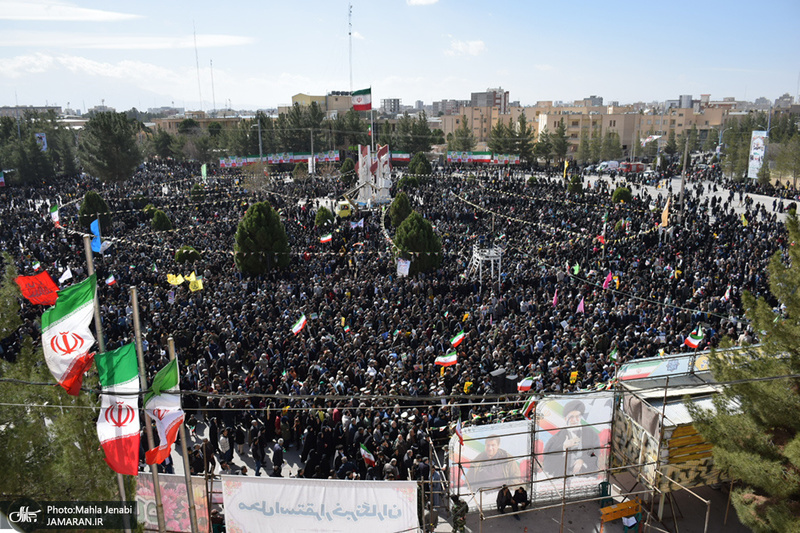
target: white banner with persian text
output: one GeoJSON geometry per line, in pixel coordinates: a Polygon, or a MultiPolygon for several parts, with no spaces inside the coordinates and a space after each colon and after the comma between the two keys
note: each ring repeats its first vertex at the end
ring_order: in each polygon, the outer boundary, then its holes
{"type": "Polygon", "coordinates": [[[355,481],[273,478],[250,478],[238,476],[222,476],[223,494],[227,532],[232,533],[257,532],[313,532],[374,533],[380,531],[393,531],[414,530],[419,526],[417,515],[417,484],[410,481],[355,481]]]}

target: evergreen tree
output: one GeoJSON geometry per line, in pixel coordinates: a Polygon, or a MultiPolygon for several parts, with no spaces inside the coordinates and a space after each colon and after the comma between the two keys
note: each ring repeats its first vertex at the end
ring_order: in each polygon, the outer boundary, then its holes
{"type": "Polygon", "coordinates": [[[121,181],[130,177],[135,169],[143,161],[136,139],[136,124],[128,119],[124,113],[103,112],[95,115],[87,122],[82,132],[79,150],[81,160],[85,168],[93,175],[107,181],[121,181]]]}
{"type": "Polygon", "coordinates": [[[422,176],[429,176],[432,172],[432,168],[430,163],[424,155],[423,153],[416,153],[411,160],[408,167],[411,174],[419,177],[422,176]]]}
{"type": "Polygon", "coordinates": [[[448,141],[448,150],[455,151],[472,151],[475,145],[475,138],[469,126],[469,122],[466,115],[462,115],[459,126],[453,133],[452,137],[448,141]]]}
{"type": "Polygon", "coordinates": [[[632,199],[632,194],[629,188],[625,187],[617,187],[612,194],[612,203],[620,203],[618,202],[630,203],[632,199]]]}
{"type": "Polygon", "coordinates": [[[600,162],[602,157],[602,148],[603,144],[602,129],[598,127],[593,128],[592,134],[590,142],[590,162],[595,163],[600,162]]]}
{"type": "Polygon", "coordinates": [[[103,198],[96,191],[88,191],[85,196],[79,211],[79,223],[82,228],[89,230],[91,223],[98,218],[99,213],[101,234],[106,234],[110,233],[112,220],[109,207],[103,198]]]}
{"type": "Polygon", "coordinates": [[[800,134],[792,136],[788,141],[784,143],[777,157],[776,164],[779,171],[792,177],[793,181],[793,187],[796,187],[798,177],[800,177],[800,134]]]}
{"type": "Polygon", "coordinates": [[[174,156],[172,148],[173,140],[173,136],[164,130],[159,129],[157,133],[152,138],[152,146],[154,154],[163,159],[166,159],[174,156]]]}
{"type": "Polygon", "coordinates": [[[267,202],[261,202],[250,206],[238,226],[235,236],[235,262],[240,271],[256,275],[264,274],[274,268],[287,266],[290,261],[288,239],[285,229],[277,213],[267,202]]]}
{"type": "Polygon", "coordinates": [[[332,212],[325,206],[321,206],[317,211],[315,218],[315,227],[326,227],[334,222],[335,218],[332,212]]]}
{"type": "Polygon", "coordinates": [[[602,160],[615,160],[621,158],[623,152],[619,135],[616,131],[608,130],[603,140],[602,153],[602,160]]]}
{"type": "Polygon", "coordinates": [[[187,245],[182,246],[176,251],[174,259],[176,263],[194,262],[201,260],[201,255],[194,247],[187,245]]]}
{"type": "Polygon", "coordinates": [[[547,131],[547,127],[545,126],[539,135],[537,141],[534,146],[533,149],[534,156],[538,159],[543,159],[548,167],[549,163],[552,158],[553,151],[553,147],[551,139],[551,134],[547,131]]]}
{"type": "Polygon", "coordinates": [[[191,200],[195,202],[203,202],[206,198],[206,193],[204,185],[200,183],[193,184],[190,194],[191,200]]]}
{"type": "Polygon", "coordinates": [[[532,127],[528,125],[525,113],[520,113],[515,134],[515,144],[514,153],[519,154],[521,160],[528,162],[533,161],[533,142],[534,132],[532,127]]]}
{"type": "MultiPolygon", "coordinates": [[[[6,353],[5,357],[14,361],[0,360],[0,378],[7,381],[0,382],[0,395],[3,399],[2,418],[7,422],[0,425],[0,464],[4,465],[5,472],[0,477],[0,500],[11,500],[24,497],[35,500],[80,501],[114,501],[119,499],[116,474],[105,464],[103,451],[99,449],[96,430],[97,398],[83,391],[76,397],[69,396],[60,387],[35,385],[25,383],[55,383],[52,375],[44,363],[40,345],[34,347],[30,337],[19,329],[20,323],[19,290],[13,280],[17,274],[9,256],[4,255],[5,273],[0,290],[0,335],[4,340],[13,335],[14,341],[3,344],[14,349],[14,354],[6,353]]],[[[133,499],[135,478],[126,476],[126,492],[129,500],[133,499]]],[[[89,374],[84,379],[84,388],[91,388],[97,385],[97,377],[89,374]]]]}
{"type": "Polygon", "coordinates": [[[560,162],[565,161],[569,147],[568,137],[566,131],[565,121],[562,119],[556,128],[555,132],[552,133],[550,137],[552,146],[552,152],[555,159],[560,162]]]}
{"type": "Polygon", "coordinates": [[[164,211],[156,209],[153,215],[151,222],[151,226],[154,231],[167,231],[173,229],[172,223],[164,211]]]}
{"type": "Polygon", "coordinates": [[[676,138],[675,129],[670,129],[666,145],[664,147],[664,151],[667,155],[672,156],[676,154],[678,150],[678,146],[676,138]]]}
{"type": "Polygon", "coordinates": [[[589,140],[588,131],[585,127],[581,132],[580,140],[576,156],[577,162],[581,164],[587,164],[591,159],[591,150],[589,140]]]}
{"type": "Polygon", "coordinates": [[[442,260],[442,250],[440,237],[434,233],[431,223],[413,210],[398,227],[395,236],[395,243],[400,250],[400,256],[411,261],[409,273],[413,275],[419,272],[426,272],[438,268],[442,260]]]}
{"type": "Polygon", "coordinates": [[[350,186],[356,182],[357,178],[355,171],[355,165],[354,161],[350,158],[346,158],[342,165],[340,169],[340,173],[341,179],[345,186],[350,186]]]}
{"type": "Polygon", "coordinates": [[[389,213],[392,224],[397,229],[403,221],[409,216],[412,211],[409,199],[405,192],[399,192],[391,204],[389,213]]]}
{"type": "Polygon", "coordinates": [[[422,152],[428,152],[431,150],[432,140],[432,133],[429,126],[426,113],[423,110],[417,117],[412,126],[411,145],[411,152],[415,153],[422,152]]]}
{"type": "Polygon", "coordinates": [[[502,121],[498,121],[494,128],[491,129],[489,137],[488,146],[489,150],[496,154],[509,154],[512,150],[513,141],[511,132],[502,121]]]}
{"type": "MultiPolygon", "coordinates": [[[[700,409],[687,402],[695,426],[707,441],[713,444],[714,466],[744,484],[733,492],[732,501],[742,523],[757,533],[800,531],[800,416],[800,380],[796,377],[800,372],[800,345],[796,342],[800,331],[800,297],[797,292],[800,281],[800,246],[784,246],[783,250],[776,252],[768,268],[771,296],[757,299],[747,292],[741,300],[752,329],[760,333],[760,345],[750,346],[741,351],[720,355],[713,352],[709,360],[714,378],[720,382],[727,383],[713,401],[715,412],[700,409]],[[773,377],[780,379],[755,380],[773,377]]],[[[788,243],[800,242],[800,228],[796,216],[790,216],[787,221],[788,243]]]]}

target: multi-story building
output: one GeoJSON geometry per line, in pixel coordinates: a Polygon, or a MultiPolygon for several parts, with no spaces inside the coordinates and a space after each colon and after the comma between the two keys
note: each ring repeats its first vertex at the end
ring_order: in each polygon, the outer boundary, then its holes
{"type": "Polygon", "coordinates": [[[381,99],[381,108],[382,112],[395,115],[401,113],[401,99],[397,98],[391,98],[387,99],[381,99]]]}
{"type": "Polygon", "coordinates": [[[452,99],[433,102],[431,112],[432,116],[447,115],[454,115],[459,113],[461,109],[471,105],[470,100],[455,100],[452,99]]]}
{"type": "Polygon", "coordinates": [[[509,103],[509,92],[505,91],[501,88],[488,88],[485,92],[471,93],[471,98],[470,105],[473,107],[477,107],[481,108],[486,107],[497,107],[502,115],[508,113],[509,103]]]}
{"type": "Polygon", "coordinates": [[[786,93],[775,100],[774,105],[775,109],[788,109],[793,105],[794,101],[793,97],[787,93],[786,93]]]}
{"type": "Polygon", "coordinates": [[[2,106],[0,109],[0,117],[23,117],[27,113],[46,113],[52,110],[59,116],[61,113],[61,106],[2,106]]]}
{"type": "Polygon", "coordinates": [[[176,134],[181,123],[185,120],[190,118],[197,121],[201,129],[207,130],[209,125],[213,123],[220,123],[224,129],[235,127],[241,120],[239,116],[223,117],[209,117],[204,111],[188,111],[182,116],[173,116],[165,118],[154,118],[153,123],[157,129],[161,129],[171,134],[176,134]]]}

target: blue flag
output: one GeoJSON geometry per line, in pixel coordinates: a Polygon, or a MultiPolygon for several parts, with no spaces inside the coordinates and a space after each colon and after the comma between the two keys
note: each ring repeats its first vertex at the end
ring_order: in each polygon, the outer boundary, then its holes
{"type": "Polygon", "coordinates": [[[91,247],[93,252],[98,253],[102,252],[101,251],[102,244],[101,239],[99,236],[95,236],[92,240],[91,247]]]}
{"type": "Polygon", "coordinates": [[[100,230],[100,225],[99,218],[98,218],[90,224],[91,233],[98,237],[102,236],[101,235],[100,230]]]}

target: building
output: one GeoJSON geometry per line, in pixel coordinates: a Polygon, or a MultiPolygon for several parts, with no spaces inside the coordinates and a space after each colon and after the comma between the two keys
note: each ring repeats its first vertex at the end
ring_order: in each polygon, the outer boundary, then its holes
{"type": "Polygon", "coordinates": [[[397,98],[391,98],[387,99],[381,99],[381,108],[382,112],[395,115],[401,113],[401,99],[397,98]]]}
{"type": "Polygon", "coordinates": [[[777,109],[788,109],[792,106],[794,102],[794,98],[790,95],[788,93],[784,93],[781,97],[777,98],[774,103],[774,107],[777,109]]]}
{"type": "Polygon", "coordinates": [[[684,109],[692,108],[693,106],[693,102],[692,95],[680,95],[679,98],[679,102],[678,107],[684,109]]]}
{"type": "Polygon", "coordinates": [[[470,106],[482,108],[491,107],[497,107],[502,115],[508,113],[509,103],[509,92],[505,91],[501,88],[488,88],[485,92],[471,93],[471,97],[470,106]]]}
{"type": "Polygon", "coordinates": [[[346,114],[352,107],[352,97],[350,91],[331,91],[326,96],[326,103],[325,110],[328,118],[334,118],[339,114],[346,114]]]}
{"type": "Polygon", "coordinates": [[[447,115],[454,115],[459,113],[461,109],[471,105],[470,100],[455,100],[451,99],[432,102],[431,111],[432,116],[447,115]]]}
{"type": "Polygon", "coordinates": [[[424,102],[421,100],[417,100],[415,103],[415,104],[414,108],[418,110],[423,110],[424,108],[424,102]]]}
{"type": "Polygon", "coordinates": [[[22,117],[27,113],[35,114],[42,113],[46,113],[53,110],[57,115],[61,115],[62,111],[60,106],[2,106],[0,109],[0,117],[10,117],[14,118],[18,117],[22,117]]]}
{"type": "Polygon", "coordinates": [[[184,116],[172,116],[164,118],[154,118],[153,123],[156,129],[161,129],[173,135],[177,133],[180,125],[184,120],[192,119],[197,121],[201,129],[207,130],[209,125],[213,123],[221,124],[224,129],[234,128],[243,119],[234,116],[230,117],[209,117],[204,111],[187,111],[184,116]]]}

